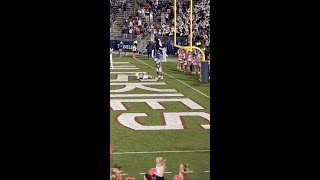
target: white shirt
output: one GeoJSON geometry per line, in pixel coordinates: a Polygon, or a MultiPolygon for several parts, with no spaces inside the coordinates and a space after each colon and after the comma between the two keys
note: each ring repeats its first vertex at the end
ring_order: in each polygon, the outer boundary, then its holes
{"type": "Polygon", "coordinates": [[[160,171],[160,167],[156,166],[156,171],[159,175],[160,171]]]}

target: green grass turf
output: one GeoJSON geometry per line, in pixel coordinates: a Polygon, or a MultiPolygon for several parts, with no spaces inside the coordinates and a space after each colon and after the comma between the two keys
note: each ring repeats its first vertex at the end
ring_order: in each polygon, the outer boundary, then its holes
{"type": "MultiPolygon", "coordinates": [[[[190,98],[206,109],[200,110],[190,110],[181,103],[171,102],[161,103],[165,108],[165,110],[152,110],[149,106],[144,103],[125,103],[128,111],[111,111],[110,123],[111,129],[111,144],[113,144],[113,152],[156,151],[173,151],[196,150],[210,150],[210,131],[199,128],[199,124],[207,124],[208,122],[199,117],[183,117],[186,128],[185,130],[155,131],[135,131],[122,126],[116,122],[116,118],[123,113],[147,113],[149,117],[140,117],[139,122],[146,125],[162,125],[161,116],[163,112],[206,112],[210,113],[210,99],[179,82],[176,79],[178,79],[207,95],[210,96],[210,84],[203,84],[199,82],[199,75],[188,75],[176,69],[176,63],[167,62],[162,64],[164,72],[176,78],[174,79],[165,75],[163,79],[156,82],[164,82],[168,85],[152,86],[148,86],[163,89],[176,89],[178,93],[182,93],[185,97],[173,97],[176,98],[190,98]]],[[[174,175],[178,174],[179,164],[184,163],[189,164],[189,170],[194,172],[189,174],[189,178],[197,180],[205,180],[210,179],[210,173],[202,172],[210,170],[210,152],[195,152],[191,153],[169,153],[147,154],[128,154],[122,155],[118,154],[111,155],[110,167],[120,166],[124,173],[129,175],[123,177],[136,177],[136,179],[142,179],[143,175],[138,174],[140,173],[147,172],[150,168],[155,167],[155,158],[160,156],[166,159],[166,172],[173,172],[170,174],[165,174],[165,179],[171,179],[174,175]]],[[[156,70],[134,59],[130,56],[118,57],[114,55],[113,62],[130,62],[130,64],[116,64],[117,66],[128,65],[134,65],[141,69],[138,70],[110,70],[113,72],[146,72],[150,75],[156,76],[156,70]]],[[[148,94],[159,93],[138,89],[132,91],[123,93],[112,93],[115,94],[139,94],[144,93],[148,94]]],[[[155,67],[154,61],[142,56],[136,58],[154,67],[155,67]]],[[[140,82],[134,78],[130,78],[128,82],[140,82]]],[[[117,89],[125,86],[111,86],[111,89],[117,89]]],[[[152,97],[155,98],[173,98],[171,97],[152,97]]],[[[115,79],[116,75],[111,75],[111,79],[115,79]]]]}

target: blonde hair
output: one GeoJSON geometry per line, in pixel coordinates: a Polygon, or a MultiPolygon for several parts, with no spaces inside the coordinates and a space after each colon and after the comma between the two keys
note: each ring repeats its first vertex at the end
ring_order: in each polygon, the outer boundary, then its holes
{"type": "Polygon", "coordinates": [[[180,167],[182,166],[183,169],[180,168],[180,172],[182,174],[183,178],[183,180],[189,180],[189,178],[187,174],[187,168],[188,164],[184,164],[182,163],[181,162],[180,167]],[[181,172],[182,169],[184,171],[181,172]]]}
{"type": "MultiPolygon", "coordinates": [[[[166,159],[164,159],[161,157],[157,157],[156,160],[159,161],[159,164],[165,167],[165,163],[166,159]]],[[[157,163],[158,163],[158,162],[157,161],[157,163]]]]}
{"type": "Polygon", "coordinates": [[[117,168],[111,168],[111,174],[110,178],[111,180],[115,180],[119,177],[121,176],[121,170],[120,170],[117,168]]]}

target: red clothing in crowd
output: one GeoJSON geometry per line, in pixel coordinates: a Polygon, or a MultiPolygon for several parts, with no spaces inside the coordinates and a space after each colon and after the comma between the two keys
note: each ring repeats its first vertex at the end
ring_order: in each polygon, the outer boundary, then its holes
{"type": "Polygon", "coordinates": [[[141,34],[140,30],[137,26],[136,30],[136,34],[139,35],[141,34]]]}

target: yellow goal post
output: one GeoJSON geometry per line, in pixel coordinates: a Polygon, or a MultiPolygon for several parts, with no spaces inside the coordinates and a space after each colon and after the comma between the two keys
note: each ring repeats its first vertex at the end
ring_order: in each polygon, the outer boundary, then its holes
{"type": "Polygon", "coordinates": [[[193,45],[192,39],[193,39],[192,17],[193,13],[193,0],[190,0],[190,32],[189,46],[183,46],[177,45],[176,38],[176,33],[177,27],[176,29],[177,23],[177,0],[174,0],[174,46],[178,48],[184,49],[188,51],[193,51],[191,50],[196,49],[200,51],[202,55],[202,61],[205,61],[205,55],[203,50],[198,47],[194,46],[193,45]]]}

